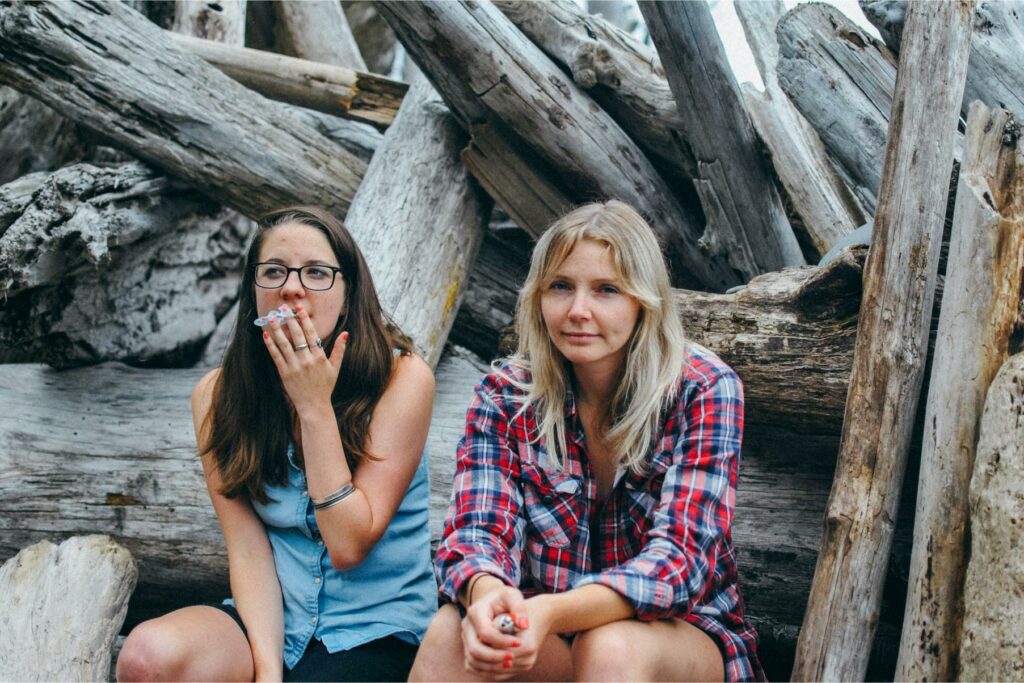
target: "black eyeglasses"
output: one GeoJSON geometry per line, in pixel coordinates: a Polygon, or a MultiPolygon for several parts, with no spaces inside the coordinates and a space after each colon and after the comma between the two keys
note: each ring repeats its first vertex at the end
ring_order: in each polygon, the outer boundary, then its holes
{"type": "Polygon", "coordinates": [[[287,280],[291,272],[298,272],[300,283],[305,289],[313,291],[322,291],[332,288],[336,277],[341,272],[341,268],[325,265],[310,265],[299,267],[287,267],[280,263],[256,263],[254,267],[255,283],[259,288],[276,289],[282,287],[287,280]]]}

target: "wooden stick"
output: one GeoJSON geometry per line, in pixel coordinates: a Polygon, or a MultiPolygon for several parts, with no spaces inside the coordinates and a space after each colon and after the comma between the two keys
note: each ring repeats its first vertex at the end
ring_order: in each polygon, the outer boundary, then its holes
{"type": "Polygon", "coordinates": [[[300,2],[275,2],[274,6],[278,20],[278,38],[287,46],[289,54],[302,59],[343,67],[363,72],[368,71],[339,0],[305,0],[300,2]]]}
{"type": "Polygon", "coordinates": [[[913,550],[900,654],[896,674],[896,680],[953,680],[957,675],[958,643],[964,610],[963,585],[967,554],[968,500],[982,411],[989,385],[1010,353],[1010,337],[1020,333],[1020,304],[1024,283],[1024,151],[1019,127],[1003,109],[991,111],[977,100],[971,106],[967,130],[967,144],[959,178],[945,286],[927,404],[913,550]]]}
{"type": "Polygon", "coordinates": [[[893,529],[924,368],[953,149],[970,45],[972,1],[912,5],[909,12],[900,67],[898,72],[879,203],[865,277],[865,286],[839,458],[824,525],[823,540],[797,650],[793,680],[863,680],[878,618],[893,529]]]}

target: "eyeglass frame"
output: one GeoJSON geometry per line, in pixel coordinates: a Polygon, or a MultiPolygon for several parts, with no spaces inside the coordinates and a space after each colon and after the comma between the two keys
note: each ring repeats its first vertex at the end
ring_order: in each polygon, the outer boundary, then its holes
{"type": "Polygon", "coordinates": [[[255,286],[265,289],[274,290],[282,288],[287,282],[292,272],[296,272],[301,286],[310,291],[327,291],[333,288],[339,273],[345,280],[342,268],[323,264],[308,264],[304,266],[296,267],[289,267],[277,262],[272,261],[270,262],[259,262],[252,264],[253,280],[255,286]],[[331,284],[324,288],[320,289],[308,287],[305,283],[302,277],[302,270],[306,268],[323,268],[332,271],[332,277],[331,284]],[[258,284],[257,272],[258,266],[271,265],[285,269],[286,274],[280,285],[273,287],[258,284]]]}

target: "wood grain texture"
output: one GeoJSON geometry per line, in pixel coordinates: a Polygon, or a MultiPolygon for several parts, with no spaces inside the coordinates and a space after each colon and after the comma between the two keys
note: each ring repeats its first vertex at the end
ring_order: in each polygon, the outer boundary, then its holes
{"type": "Polygon", "coordinates": [[[390,128],[369,167],[346,221],[365,256],[384,309],[410,337],[431,366],[436,366],[455,317],[490,214],[491,202],[471,180],[458,155],[466,136],[425,77],[419,76],[407,95],[394,125],[390,128]]]}
{"type": "Polygon", "coordinates": [[[786,10],[781,0],[736,0],[735,7],[764,82],[764,90],[759,90],[748,82],[742,85],[743,98],[756,132],[767,148],[776,174],[791,204],[791,210],[800,217],[792,226],[804,249],[816,260],[825,254],[843,237],[851,233],[866,222],[867,217],[855,196],[837,175],[818,135],[781,89],[777,78],[778,49],[776,26],[786,10]]]}
{"type": "Polygon", "coordinates": [[[170,29],[174,32],[231,45],[243,46],[245,42],[245,23],[247,0],[219,0],[215,3],[204,0],[174,0],[174,14],[170,29]]]}
{"type": "Polygon", "coordinates": [[[969,548],[969,491],[983,406],[991,381],[1012,352],[1010,340],[1024,336],[1024,320],[1021,316],[1021,295],[1024,290],[1024,150],[1019,127],[1005,110],[991,111],[978,100],[971,107],[967,128],[967,144],[959,178],[945,286],[927,404],[910,581],[897,675],[897,680],[953,680],[957,675],[960,636],[964,609],[963,584],[969,548]]]}
{"type": "Polygon", "coordinates": [[[171,38],[140,14],[120,3],[66,2],[33,3],[16,1],[0,7],[0,81],[32,95],[141,159],[183,179],[222,202],[252,217],[284,204],[307,203],[321,205],[344,216],[365,168],[364,163],[290,115],[283,106],[253,93],[194,56],[176,47],[171,38]]]}
{"type": "Polygon", "coordinates": [[[865,270],[863,300],[836,475],[825,518],[822,544],[798,645],[793,680],[864,680],[870,644],[874,638],[899,499],[924,372],[949,176],[971,37],[970,1],[911,6],[892,110],[891,126],[870,254],[865,270]]]}
{"type": "Polygon", "coordinates": [[[5,605],[0,617],[0,675],[6,680],[39,681],[106,681],[111,665],[112,646],[124,620],[129,598],[137,582],[137,566],[130,553],[108,536],[93,535],[69,538],[58,546],[44,540],[23,549],[0,567],[0,597],[5,605]]]}
{"type": "Polygon", "coordinates": [[[289,46],[289,54],[307,60],[344,67],[359,71],[368,71],[339,0],[308,0],[301,2],[275,2],[275,9],[278,20],[277,37],[289,46]]]}
{"type": "Polygon", "coordinates": [[[705,253],[697,243],[704,227],[682,206],[645,156],[616,123],[491,4],[471,2],[410,2],[376,4],[410,53],[466,128],[496,118],[527,143],[557,174],[575,202],[610,196],[631,203],[647,215],[663,242],[677,282],[721,291],[742,279],[723,253],[705,253]]]}
{"type": "Polygon", "coordinates": [[[760,151],[735,78],[729,65],[708,4],[704,2],[684,2],[670,3],[644,1],[639,5],[659,54],[680,115],[682,136],[689,142],[698,164],[694,182],[708,222],[700,244],[711,253],[727,254],[730,265],[748,277],[805,262],[773,182],[769,164],[760,151]]]}

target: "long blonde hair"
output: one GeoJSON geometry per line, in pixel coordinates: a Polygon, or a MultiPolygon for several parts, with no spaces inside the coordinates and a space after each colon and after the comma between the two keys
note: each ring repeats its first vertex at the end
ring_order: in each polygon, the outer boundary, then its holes
{"type": "Polygon", "coordinates": [[[534,440],[544,445],[555,466],[564,467],[566,450],[564,403],[571,379],[567,362],[551,341],[541,311],[541,297],[554,274],[579,242],[586,240],[607,244],[617,276],[625,292],[641,303],[637,324],[629,341],[623,373],[610,402],[610,424],[604,439],[618,456],[618,464],[641,474],[647,467],[646,458],[657,435],[662,412],[674,400],[677,381],[686,352],[685,336],[674,302],[668,274],[659,244],[650,226],[636,210],[619,200],[582,205],[554,222],[534,247],[529,274],[520,292],[516,312],[518,343],[516,353],[500,362],[528,372],[528,381],[511,380],[525,393],[520,413],[532,405],[538,416],[538,433],[534,440]]]}

